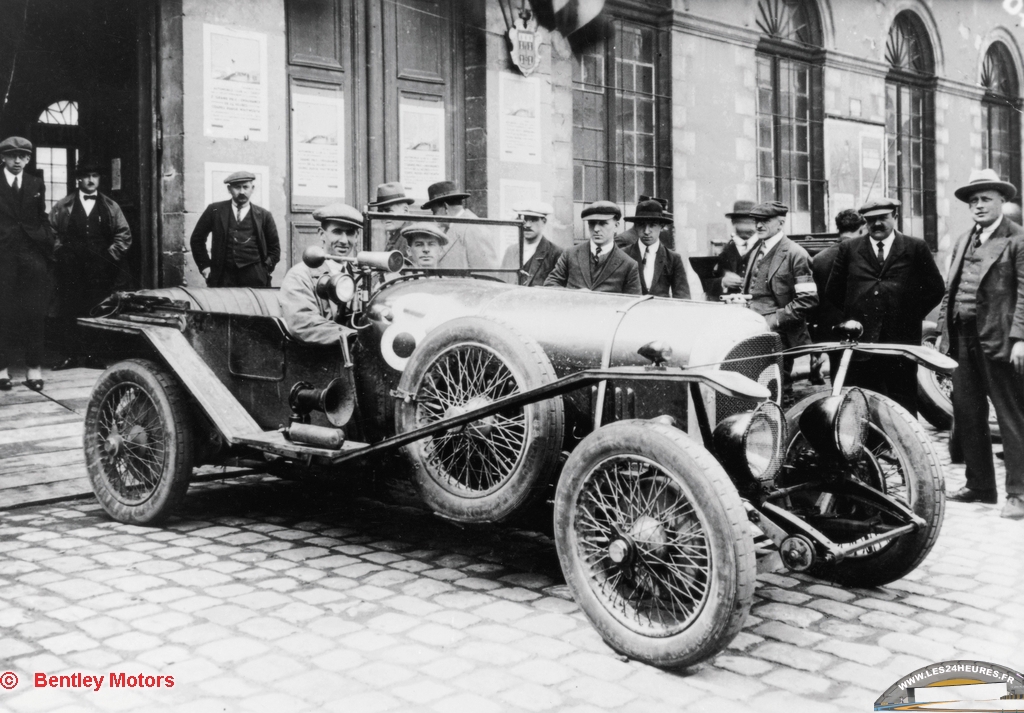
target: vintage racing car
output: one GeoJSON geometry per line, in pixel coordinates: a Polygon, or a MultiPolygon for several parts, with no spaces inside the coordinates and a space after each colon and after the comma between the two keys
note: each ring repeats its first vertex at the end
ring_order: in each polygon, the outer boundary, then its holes
{"type": "MultiPolygon", "coordinates": [[[[88,471],[97,499],[114,519],[135,524],[159,524],[182,501],[194,467],[203,464],[246,465],[281,474],[361,475],[366,461],[402,453],[423,503],[440,516],[462,523],[505,522],[553,492],[555,544],[566,580],[580,606],[611,647],[635,659],[663,666],[692,664],[719,653],[740,630],[751,603],[756,572],[752,524],[777,546],[784,565],[850,586],[871,587],[900,578],[920,563],[936,540],[945,506],[940,462],[919,422],[894,402],[871,392],[841,388],[814,394],[783,413],[780,404],[781,344],[760,316],[739,306],[509,285],[496,270],[476,275],[439,270],[395,274],[397,254],[362,252],[341,275],[321,280],[317,290],[344,305],[352,336],[335,347],[309,346],[290,337],[283,324],[276,290],[173,288],[118,294],[103,314],[81,321],[123,356],[99,377],[87,408],[84,443],[88,471]]],[[[856,344],[856,325],[848,325],[846,341],[806,348],[797,353],[844,349],[846,364],[855,349],[900,354],[947,373],[955,363],[926,347],[856,344]]],[[[303,257],[313,267],[326,259],[322,249],[310,248],[303,257]]],[[[389,216],[368,214],[366,230],[389,216]]]]}

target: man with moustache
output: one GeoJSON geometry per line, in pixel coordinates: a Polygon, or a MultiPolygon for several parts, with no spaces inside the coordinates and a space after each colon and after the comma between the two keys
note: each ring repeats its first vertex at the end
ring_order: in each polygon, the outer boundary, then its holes
{"type": "Polygon", "coordinates": [[[89,368],[105,368],[104,363],[94,355],[80,354],[82,347],[75,320],[89,315],[90,311],[113,291],[123,257],[131,245],[132,235],[122,211],[114,200],[98,191],[102,169],[98,163],[84,162],[76,166],[77,190],[60,199],[51,210],[49,220],[57,239],[57,292],[59,296],[63,346],[66,358],[54,367],[54,371],[73,368],[83,365],[89,368]]]}
{"type": "MultiPolygon", "coordinates": [[[[895,229],[900,202],[890,197],[867,201],[858,211],[867,223],[869,235],[841,242],[826,287],[826,299],[842,311],[843,319],[860,321],[864,329],[860,341],[920,345],[922,340],[922,320],[941,301],[944,290],[943,280],[927,245],[922,239],[904,235],[895,229]]],[[[846,374],[845,384],[864,388],[890,397],[913,414],[917,415],[917,364],[912,360],[897,356],[856,353],[846,374]]]]}
{"type": "Polygon", "coordinates": [[[642,293],[678,299],[690,299],[690,293],[686,273],[680,255],[664,246],[659,239],[663,227],[672,223],[672,219],[666,215],[662,206],[658,201],[650,200],[638,204],[634,215],[624,219],[634,223],[634,229],[638,234],[638,240],[625,249],[625,254],[637,262],[640,272],[642,293]]]}
{"type": "Polygon", "coordinates": [[[210,204],[200,217],[191,235],[190,244],[194,260],[209,287],[269,287],[273,270],[280,258],[280,247],[277,229],[272,215],[266,210],[250,202],[256,176],[248,171],[238,171],[228,176],[224,181],[231,196],[229,200],[210,204]],[[212,233],[212,250],[207,252],[206,239],[212,233]]]}
{"type": "MultiPolygon", "coordinates": [[[[328,258],[320,267],[312,268],[301,261],[291,267],[285,277],[280,288],[279,301],[287,331],[294,338],[307,344],[331,345],[338,344],[342,336],[352,331],[337,322],[342,315],[338,305],[317,295],[315,290],[318,279],[324,274],[339,274],[350,269],[328,258]]],[[[358,251],[358,245],[363,223],[363,215],[351,206],[338,202],[320,208],[313,212],[313,218],[321,222],[317,233],[327,254],[342,257],[354,257],[358,251]]]]}
{"type": "Polygon", "coordinates": [[[583,208],[581,216],[587,225],[589,240],[564,252],[545,281],[545,286],[592,291],[641,295],[642,291],[637,263],[615,245],[614,239],[621,212],[617,205],[609,201],[597,201],[583,208]]]}
{"type": "MultiPolygon", "coordinates": [[[[548,218],[554,211],[549,204],[539,201],[526,204],[516,210],[518,219],[523,221],[524,251],[522,265],[522,270],[517,279],[509,278],[509,282],[516,282],[522,286],[542,286],[564,252],[562,248],[549,241],[545,235],[548,218]]],[[[505,269],[519,269],[519,247],[517,243],[506,250],[501,267],[505,269]]]]}
{"type": "Polygon", "coordinates": [[[967,184],[954,191],[955,197],[969,205],[975,225],[957,241],[947,281],[948,287],[940,311],[940,326],[958,366],[953,375],[954,436],[958,439],[966,466],[966,486],[947,496],[950,501],[961,502],[997,503],[997,491],[988,417],[988,398],[993,403],[1002,436],[1006,475],[1006,502],[1000,516],[1013,519],[1024,519],[1024,336],[1024,228],[1003,216],[1002,205],[1016,196],[1016,187],[1000,179],[993,169],[973,171],[967,184]]]}
{"type": "Polygon", "coordinates": [[[0,276],[0,391],[11,390],[12,383],[8,369],[13,356],[13,346],[20,335],[27,370],[24,385],[34,391],[42,391],[44,383],[42,377],[45,319],[51,293],[49,264],[53,257],[55,240],[46,215],[45,185],[41,179],[24,171],[32,159],[33,145],[26,139],[15,135],[0,142],[0,161],[4,165],[0,182],[0,276]]]}
{"type": "Polygon", "coordinates": [[[736,200],[732,211],[724,216],[730,220],[732,227],[732,237],[719,254],[714,269],[713,278],[708,287],[708,299],[717,301],[723,294],[739,292],[743,284],[743,278],[746,268],[746,260],[750,250],[757,242],[755,222],[749,211],[755,206],[754,201],[744,200],[736,200]]]}

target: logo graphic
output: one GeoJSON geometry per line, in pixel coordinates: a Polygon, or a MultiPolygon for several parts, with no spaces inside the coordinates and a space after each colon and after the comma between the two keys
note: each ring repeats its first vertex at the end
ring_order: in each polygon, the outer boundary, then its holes
{"type": "Polygon", "coordinates": [[[0,687],[9,690],[14,689],[18,683],[18,678],[15,673],[8,671],[0,674],[0,687]]]}
{"type": "Polygon", "coordinates": [[[532,17],[520,17],[508,33],[512,47],[511,52],[511,58],[513,62],[520,70],[524,76],[529,76],[538,68],[538,55],[540,40],[537,30],[537,20],[532,17]]]}
{"type": "Polygon", "coordinates": [[[875,701],[874,711],[992,711],[1024,713],[1024,674],[1006,666],[973,660],[957,660],[932,664],[921,668],[899,679],[875,701]]]}

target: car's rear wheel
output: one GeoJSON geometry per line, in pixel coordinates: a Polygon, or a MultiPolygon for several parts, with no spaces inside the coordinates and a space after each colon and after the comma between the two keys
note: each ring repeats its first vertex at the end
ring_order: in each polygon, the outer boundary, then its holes
{"type": "Polygon", "coordinates": [[[741,499],[721,465],[702,447],[677,428],[652,422],[631,420],[613,423],[594,432],[579,444],[568,460],[558,484],[555,505],[555,539],[562,569],[573,596],[610,647],[629,657],[658,666],[692,665],[720,652],[740,630],[751,603],[755,577],[753,545],[741,499]]]}
{"type": "MultiPolygon", "coordinates": [[[[941,374],[919,365],[917,372],[918,400],[918,409],[921,415],[935,428],[941,430],[949,430],[953,423],[952,390],[952,376],[941,374]]],[[[938,349],[939,334],[935,333],[929,333],[924,336],[923,345],[933,348],[938,349]]]]}
{"type": "Polygon", "coordinates": [[[828,396],[827,392],[812,395],[793,406],[786,414],[790,436],[786,466],[777,483],[780,487],[795,486],[805,481],[824,482],[821,489],[810,488],[793,494],[786,499],[786,504],[834,542],[847,545],[870,537],[902,524],[876,506],[857,498],[832,493],[824,481],[837,476],[855,478],[903,503],[926,522],[924,526],[885,543],[854,551],[838,563],[816,562],[809,571],[813,575],[848,586],[859,587],[880,586],[901,578],[918,566],[936,542],[942,522],[945,502],[943,469],[925,429],[912,414],[891,399],[865,390],[869,408],[869,425],[862,455],[853,462],[842,465],[820,461],[799,429],[799,417],[810,404],[828,396]]]}
{"type": "Polygon", "coordinates": [[[85,415],[84,444],[86,467],[94,493],[108,515],[121,522],[144,525],[156,524],[168,517],[180,503],[187,489],[193,466],[193,428],[185,392],[171,374],[153,361],[134,359],[114,364],[100,376],[93,390],[85,415]]]}
{"type": "MultiPolygon", "coordinates": [[[[480,420],[415,442],[404,448],[414,467],[414,478],[425,504],[444,517],[462,522],[496,522],[506,520],[544,490],[557,466],[563,438],[564,418],[561,397],[506,409],[480,420]]],[[[395,413],[397,432],[404,433],[488,404],[504,397],[535,388],[555,380],[555,373],[544,351],[535,341],[509,325],[478,317],[465,317],[447,322],[431,332],[415,350],[403,373],[398,390],[411,396],[398,402],[395,413]]]]}

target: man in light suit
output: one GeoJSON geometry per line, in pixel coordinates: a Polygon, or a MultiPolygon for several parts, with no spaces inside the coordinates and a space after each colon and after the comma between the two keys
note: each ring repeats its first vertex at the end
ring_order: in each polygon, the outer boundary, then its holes
{"type": "Polygon", "coordinates": [[[1024,518],[1024,340],[1024,229],[1002,215],[1002,205],[1016,196],[1016,187],[1000,179],[993,169],[972,172],[969,183],[953,192],[957,198],[969,205],[975,226],[957,241],[947,280],[948,287],[939,315],[943,335],[959,365],[953,375],[954,432],[966,463],[966,486],[946,497],[951,501],[997,503],[997,492],[988,418],[988,398],[993,403],[1002,436],[1006,470],[1006,503],[1000,515],[1014,519],[1024,518]]]}
{"type": "Polygon", "coordinates": [[[41,179],[24,171],[32,159],[33,146],[26,138],[12,136],[0,142],[0,159],[3,165],[0,177],[0,306],[0,391],[11,390],[12,383],[8,370],[16,337],[20,335],[27,369],[25,386],[38,392],[43,390],[42,365],[44,350],[44,324],[51,293],[49,265],[54,256],[55,238],[47,220],[45,197],[45,185],[41,179]]]}
{"type": "MultiPolygon", "coordinates": [[[[438,267],[450,269],[493,269],[500,266],[500,258],[498,237],[482,225],[449,223],[446,231],[449,241],[441,256],[438,267]]],[[[463,218],[478,218],[475,214],[465,206],[465,200],[469,197],[469,193],[461,192],[453,181],[441,181],[428,186],[428,200],[422,204],[422,208],[431,210],[438,218],[439,223],[444,224],[444,216],[463,218]]]]}
{"type": "Polygon", "coordinates": [[[578,245],[564,252],[547,278],[544,284],[548,286],[604,292],[640,295],[642,291],[637,263],[614,244],[615,229],[621,217],[620,207],[609,201],[598,201],[585,207],[580,215],[588,226],[589,241],[578,245]]]}
{"type": "Polygon", "coordinates": [[[254,189],[255,174],[240,170],[224,179],[232,199],[210,204],[200,217],[191,235],[190,244],[194,260],[209,287],[269,287],[273,270],[280,258],[280,247],[277,229],[272,214],[249,201],[254,189]],[[207,252],[206,239],[212,233],[211,251],[207,252]]]}
{"type": "MultiPolygon", "coordinates": [[[[524,251],[522,269],[526,274],[519,273],[518,280],[508,277],[509,281],[524,286],[542,286],[564,251],[562,248],[549,241],[545,235],[548,218],[553,212],[553,208],[546,202],[531,202],[517,209],[518,219],[523,221],[524,251]]],[[[505,269],[519,269],[519,247],[517,243],[506,250],[501,267],[505,269]]]]}
{"type": "Polygon", "coordinates": [[[689,299],[690,295],[687,277],[680,255],[666,247],[659,239],[664,225],[671,225],[672,219],[666,215],[662,206],[658,201],[650,200],[638,204],[634,215],[624,219],[634,223],[634,229],[639,235],[638,240],[624,250],[626,255],[636,261],[640,272],[642,293],[678,299],[689,299]]]}
{"type": "MultiPolygon", "coordinates": [[[[928,247],[922,239],[905,235],[895,229],[900,202],[890,197],[867,201],[858,211],[867,223],[869,235],[841,242],[827,283],[826,300],[843,312],[843,319],[860,321],[864,329],[861,341],[872,343],[882,342],[920,345],[922,340],[922,320],[942,299],[944,283],[928,247]]],[[[890,397],[913,414],[917,414],[917,362],[899,356],[855,354],[847,372],[845,384],[858,386],[890,397]]]]}

